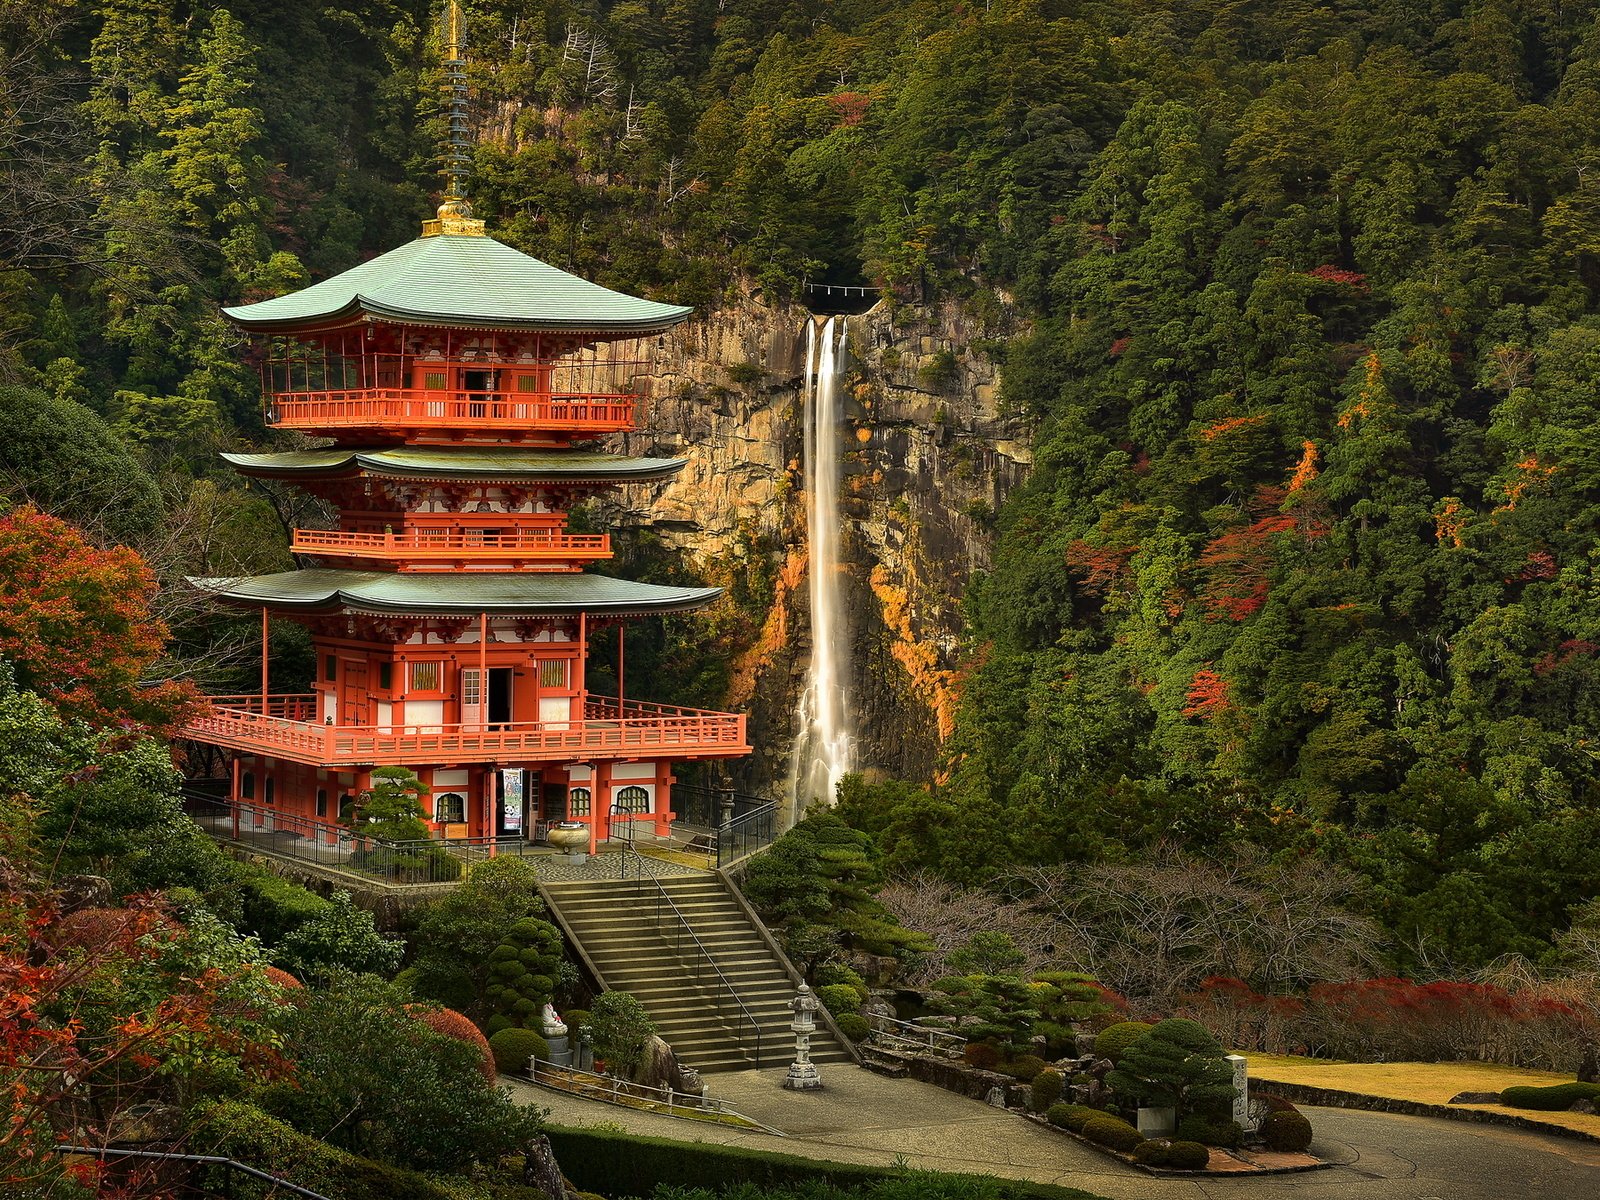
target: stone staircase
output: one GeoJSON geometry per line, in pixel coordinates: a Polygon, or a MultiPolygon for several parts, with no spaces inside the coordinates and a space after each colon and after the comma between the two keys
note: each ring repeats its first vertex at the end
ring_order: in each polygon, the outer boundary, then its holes
{"type": "MultiPolygon", "coordinates": [[[[739,1010],[660,896],[658,881],[748,1012],[759,1032],[760,1067],[784,1066],[794,1057],[788,1002],[796,992],[790,976],[719,875],[704,873],[639,881],[542,882],[540,886],[556,920],[587,957],[603,988],[632,993],[656,1022],[662,1035],[684,1063],[706,1073],[756,1067],[756,1040],[739,1010]]],[[[821,1022],[811,1044],[813,1061],[824,1064],[850,1061],[850,1055],[821,1022]]]]}

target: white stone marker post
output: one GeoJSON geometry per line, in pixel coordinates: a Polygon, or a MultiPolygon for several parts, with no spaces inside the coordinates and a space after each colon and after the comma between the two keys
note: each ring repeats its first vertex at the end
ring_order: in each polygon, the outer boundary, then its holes
{"type": "Polygon", "coordinates": [[[809,1042],[816,1029],[816,1013],[821,1005],[805,983],[801,983],[796,996],[788,1004],[794,1015],[790,1027],[795,1034],[796,1046],[796,1058],[789,1066],[782,1087],[794,1090],[819,1090],[823,1085],[816,1067],[809,1059],[809,1042]]]}
{"type": "Polygon", "coordinates": [[[1226,1055],[1225,1060],[1232,1066],[1234,1091],[1233,1108],[1233,1119],[1245,1131],[1250,1130],[1247,1064],[1246,1057],[1238,1055],[1226,1055]]]}

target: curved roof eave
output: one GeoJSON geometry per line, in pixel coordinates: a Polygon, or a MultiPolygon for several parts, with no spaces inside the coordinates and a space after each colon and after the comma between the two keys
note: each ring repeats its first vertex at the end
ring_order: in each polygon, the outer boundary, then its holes
{"type": "Polygon", "coordinates": [[[688,463],[685,459],[589,454],[579,451],[522,451],[508,446],[465,451],[430,447],[393,447],[373,450],[335,448],[246,454],[225,452],[220,456],[242,474],[270,478],[335,478],[361,473],[374,477],[404,479],[470,479],[479,483],[541,481],[606,485],[620,483],[661,481],[679,473],[688,463]]]}
{"type": "Polygon", "coordinates": [[[720,588],[672,588],[593,574],[419,573],[375,572],[323,567],[258,576],[223,578],[189,577],[188,583],[225,601],[301,613],[349,611],[385,615],[460,618],[486,613],[514,616],[564,616],[586,612],[609,616],[644,615],[692,611],[715,601],[724,591],[720,588]]]}

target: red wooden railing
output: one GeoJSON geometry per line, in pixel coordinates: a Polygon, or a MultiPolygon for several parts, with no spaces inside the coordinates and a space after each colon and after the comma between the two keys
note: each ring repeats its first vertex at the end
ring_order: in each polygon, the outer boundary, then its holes
{"type": "Polygon", "coordinates": [[[523,393],[452,391],[393,388],[368,388],[322,391],[278,393],[271,398],[268,421],[276,427],[318,429],[355,426],[386,426],[423,429],[518,425],[559,430],[612,432],[633,428],[637,398],[624,394],[602,393],[523,393]]]}
{"type": "Polygon", "coordinates": [[[418,528],[395,533],[380,533],[315,530],[293,530],[290,549],[297,552],[383,559],[406,558],[452,562],[479,559],[502,560],[512,558],[554,561],[593,561],[613,556],[608,534],[553,534],[536,530],[518,530],[502,533],[480,530],[456,530],[418,528]]]}
{"type": "Polygon", "coordinates": [[[269,695],[264,715],[260,696],[212,697],[210,711],[188,721],[182,735],[203,742],[315,764],[420,764],[461,759],[487,761],[568,760],[592,756],[631,757],[638,754],[668,753],[683,757],[721,757],[747,754],[746,718],[742,715],[590,696],[582,720],[520,723],[369,727],[343,727],[316,723],[314,697],[269,695]]]}

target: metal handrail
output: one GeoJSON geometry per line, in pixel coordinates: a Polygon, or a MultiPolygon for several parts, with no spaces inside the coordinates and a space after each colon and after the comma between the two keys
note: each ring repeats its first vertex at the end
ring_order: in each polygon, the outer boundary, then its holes
{"type": "MultiPolygon", "coordinates": [[[[738,1008],[741,1015],[740,1030],[744,1022],[748,1022],[754,1038],[755,1066],[761,1067],[761,1030],[753,1015],[696,934],[667,891],[647,858],[625,841],[622,850],[622,873],[625,880],[627,859],[629,854],[638,860],[637,880],[648,879],[655,889],[655,919],[658,932],[661,928],[661,907],[663,900],[676,920],[678,927],[678,940],[676,949],[681,958],[683,952],[682,935],[686,933],[703,961],[710,967],[728,996],[738,1008]]],[[[723,1011],[719,997],[718,1004],[719,1014],[723,1011]]]]}
{"type": "MultiPolygon", "coordinates": [[[[758,820],[765,819],[770,822],[776,817],[777,802],[767,802],[718,827],[717,834],[717,863],[720,868],[740,855],[732,854],[736,840],[743,838],[746,830],[758,820]]],[[[776,836],[772,831],[773,827],[769,824],[768,835],[761,844],[769,844],[776,836]]]]}
{"type": "Polygon", "coordinates": [[[537,1085],[609,1103],[621,1104],[620,1096],[667,1108],[663,1115],[702,1120],[701,1114],[727,1115],[749,1123],[752,1127],[779,1136],[787,1136],[781,1131],[741,1112],[723,1100],[697,1093],[679,1092],[667,1085],[655,1088],[569,1066],[560,1066],[534,1056],[530,1060],[529,1078],[537,1085]],[[591,1081],[583,1091],[565,1085],[565,1077],[583,1077],[573,1082],[591,1081]],[[682,1097],[681,1101],[674,1104],[674,1097],[682,1097]]]}
{"type": "Polygon", "coordinates": [[[184,1162],[193,1164],[219,1166],[270,1184],[276,1189],[282,1189],[307,1200],[331,1200],[322,1194],[289,1182],[277,1176],[224,1156],[206,1155],[166,1151],[155,1151],[109,1147],[90,1147],[62,1144],[57,1144],[52,1148],[59,1154],[79,1154],[104,1159],[110,1157],[184,1162]]]}
{"type": "Polygon", "coordinates": [[[903,1032],[887,1032],[880,1029],[873,1030],[874,1039],[897,1042],[918,1046],[924,1046],[931,1051],[960,1054],[961,1048],[968,1044],[969,1038],[937,1027],[923,1025],[886,1016],[872,1017],[874,1024],[888,1024],[906,1031],[914,1031],[917,1036],[903,1032]],[[939,1044],[941,1039],[948,1044],[939,1044]]]}

